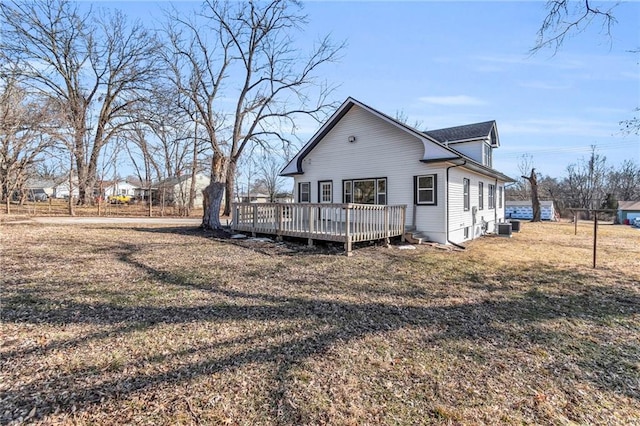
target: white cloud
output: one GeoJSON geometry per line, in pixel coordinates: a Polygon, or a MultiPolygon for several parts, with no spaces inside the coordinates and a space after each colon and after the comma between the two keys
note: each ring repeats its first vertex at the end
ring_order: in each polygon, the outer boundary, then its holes
{"type": "Polygon", "coordinates": [[[545,90],[563,90],[571,88],[571,84],[564,84],[550,83],[542,81],[529,81],[527,82],[520,82],[518,86],[529,88],[545,90]]]}
{"type": "Polygon", "coordinates": [[[424,103],[436,105],[453,106],[463,106],[484,105],[487,103],[480,99],[473,97],[465,95],[456,95],[454,96],[438,96],[420,97],[419,100],[424,103]]]}

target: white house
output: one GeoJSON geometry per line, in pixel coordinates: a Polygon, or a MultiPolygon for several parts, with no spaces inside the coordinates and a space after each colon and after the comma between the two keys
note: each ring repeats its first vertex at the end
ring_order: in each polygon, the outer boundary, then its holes
{"type": "MultiPolygon", "coordinates": [[[[188,205],[189,196],[191,185],[191,175],[189,174],[165,179],[153,185],[156,201],[161,203],[170,204],[180,207],[188,205]]],[[[194,205],[201,206],[203,202],[203,196],[202,191],[210,184],[210,178],[203,174],[198,173],[196,176],[194,205]]]]}
{"type": "Polygon", "coordinates": [[[107,181],[103,182],[103,191],[105,197],[120,195],[125,196],[132,196],[132,197],[136,195],[136,191],[139,186],[125,180],[115,180],[113,181],[107,181]]]}
{"type": "MultiPolygon", "coordinates": [[[[69,186],[69,176],[67,175],[57,179],[53,188],[53,193],[52,197],[57,198],[68,198],[70,193],[69,186]]],[[[72,195],[75,199],[79,197],[79,192],[78,181],[77,177],[73,176],[72,179],[72,195]]]]}
{"type": "Polygon", "coordinates": [[[458,244],[478,237],[485,231],[494,232],[498,222],[504,221],[504,184],[514,180],[492,168],[493,150],[500,146],[496,123],[492,121],[423,132],[406,125],[352,98],[348,98],[291,161],[281,170],[281,175],[295,178],[294,195],[296,203],[340,203],[407,204],[405,227],[420,233],[429,240],[445,244],[450,243],[458,244]]]}

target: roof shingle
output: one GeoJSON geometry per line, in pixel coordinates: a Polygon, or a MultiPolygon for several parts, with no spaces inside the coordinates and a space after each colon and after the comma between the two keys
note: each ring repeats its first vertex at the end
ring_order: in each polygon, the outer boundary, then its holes
{"type": "Polygon", "coordinates": [[[460,141],[465,140],[485,138],[489,136],[495,124],[495,121],[484,122],[433,130],[424,131],[425,134],[435,139],[441,143],[460,141]]]}

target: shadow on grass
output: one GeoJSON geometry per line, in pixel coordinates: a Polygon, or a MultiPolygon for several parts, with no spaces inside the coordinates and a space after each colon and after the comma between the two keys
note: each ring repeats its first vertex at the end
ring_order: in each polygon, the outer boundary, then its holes
{"type": "MultiPolygon", "coordinates": [[[[29,354],[40,356],[64,347],[68,348],[95,340],[109,339],[136,331],[149,330],[159,324],[188,324],[196,321],[219,322],[304,321],[307,330],[302,337],[280,339],[272,345],[257,344],[269,334],[253,333],[152,358],[138,360],[132,363],[167,363],[193,353],[206,354],[205,360],[187,363],[181,362],[160,373],[135,373],[123,380],[109,377],[88,384],[87,376],[98,374],[93,368],[78,368],[45,384],[35,380],[12,386],[10,392],[2,391],[0,398],[12,409],[39,406],[38,418],[42,418],[56,410],[89,409],[107,399],[117,399],[167,383],[181,383],[199,376],[234,370],[249,364],[274,364],[274,385],[270,390],[271,417],[285,423],[304,422],[304,413],[289,403],[285,395],[291,370],[310,357],[321,355],[335,345],[341,345],[371,335],[409,328],[441,330],[430,336],[425,345],[437,346],[439,342],[463,340],[485,341],[516,349],[527,343],[562,345],[557,350],[574,350],[584,374],[578,379],[591,381],[598,386],[640,400],[638,389],[627,382],[624,374],[638,374],[633,366],[640,354],[640,349],[632,345],[616,348],[587,339],[576,340],[560,333],[540,330],[534,326],[540,322],[557,319],[604,322],[640,314],[640,296],[624,290],[607,291],[596,288],[582,288],[561,294],[548,294],[535,288],[508,299],[479,301],[445,306],[422,306],[367,302],[363,303],[235,290],[193,280],[186,273],[161,271],[136,259],[137,246],[123,243],[116,250],[120,261],[142,271],[147,278],[162,285],[181,286],[209,292],[209,303],[193,307],[159,306],[122,306],[107,303],[85,304],[69,300],[51,300],[32,291],[16,291],[16,295],[3,299],[2,321],[6,323],[20,323],[57,325],[78,324],[94,324],[108,329],[30,349],[4,352],[2,362],[5,368],[29,354]],[[235,353],[217,356],[210,354],[216,349],[238,345],[250,346],[235,353]]],[[[587,279],[579,273],[542,266],[527,271],[549,282],[571,280],[582,281],[587,279]]],[[[303,279],[285,278],[285,285],[316,285],[317,276],[303,279]]],[[[482,285],[484,275],[477,273],[466,277],[472,285],[482,285]]],[[[286,327],[271,331],[271,336],[294,336],[286,327]]],[[[521,276],[522,272],[516,269],[504,272],[506,281],[521,276]]],[[[254,270],[233,271],[249,283],[254,270]]],[[[200,234],[185,228],[175,228],[183,236],[185,231],[200,234]]],[[[562,372],[562,364],[550,367],[562,372]]],[[[1,416],[3,423],[12,420],[1,416]]]]}

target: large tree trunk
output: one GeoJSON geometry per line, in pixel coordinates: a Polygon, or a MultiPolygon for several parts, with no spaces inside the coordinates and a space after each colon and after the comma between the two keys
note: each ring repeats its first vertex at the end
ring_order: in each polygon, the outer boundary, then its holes
{"type": "Polygon", "coordinates": [[[530,176],[521,176],[525,179],[530,182],[531,188],[531,198],[533,213],[533,218],[531,222],[541,222],[541,210],[539,197],[538,192],[538,188],[537,177],[535,173],[535,168],[532,168],[531,171],[530,176]]]}
{"type": "Polygon", "coordinates": [[[220,211],[223,197],[225,190],[227,174],[225,168],[228,159],[218,154],[214,154],[212,160],[211,179],[210,183],[203,191],[203,221],[201,226],[205,229],[222,229],[220,218],[220,211]]]}
{"type": "Polygon", "coordinates": [[[236,173],[236,161],[231,160],[228,166],[227,173],[225,189],[225,203],[223,215],[226,216],[231,216],[231,208],[233,201],[234,189],[236,173]]]}
{"type": "Polygon", "coordinates": [[[216,182],[212,181],[203,191],[204,200],[203,201],[203,206],[204,210],[202,227],[206,229],[223,229],[220,220],[220,212],[223,196],[225,189],[225,182],[216,182]]]}

